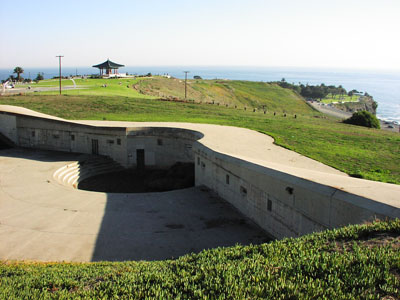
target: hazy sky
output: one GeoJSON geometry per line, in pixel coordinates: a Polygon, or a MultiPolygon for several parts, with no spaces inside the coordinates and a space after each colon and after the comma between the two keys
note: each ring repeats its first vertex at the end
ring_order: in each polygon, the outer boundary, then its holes
{"type": "Polygon", "coordinates": [[[400,69],[400,0],[198,0],[122,0],[66,1],[28,0],[8,1],[0,0],[0,68],[25,67],[57,67],[56,55],[64,55],[63,65],[72,67],[89,66],[102,62],[107,59],[130,66],[160,66],[165,65],[188,66],[277,66],[400,69]]]}

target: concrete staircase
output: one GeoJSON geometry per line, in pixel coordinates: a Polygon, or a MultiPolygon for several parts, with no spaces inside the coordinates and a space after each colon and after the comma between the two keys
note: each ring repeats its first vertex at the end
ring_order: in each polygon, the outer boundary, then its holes
{"type": "Polygon", "coordinates": [[[85,179],[91,177],[101,174],[121,171],[125,169],[119,164],[112,159],[108,157],[104,156],[89,156],[88,158],[81,161],[74,162],[63,167],[59,169],[53,174],[53,178],[61,184],[70,187],[77,188],[79,183],[85,179]]]}

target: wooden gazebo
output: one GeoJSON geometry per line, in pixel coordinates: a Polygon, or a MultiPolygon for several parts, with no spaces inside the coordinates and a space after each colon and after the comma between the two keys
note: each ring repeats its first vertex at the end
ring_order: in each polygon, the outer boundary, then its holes
{"type": "Polygon", "coordinates": [[[100,72],[100,76],[103,76],[104,74],[109,75],[114,74],[118,74],[118,68],[123,67],[125,66],[123,65],[112,62],[108,58],[107,61],[97,65],[93,65],[92,67],[99,68],[100,72]],[[104,72],[105,69],[105,74],[104,72]]]}

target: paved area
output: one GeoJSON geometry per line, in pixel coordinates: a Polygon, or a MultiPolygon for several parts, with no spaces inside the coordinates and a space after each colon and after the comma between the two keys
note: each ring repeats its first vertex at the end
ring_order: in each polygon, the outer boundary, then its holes
{"type": "Polygon", "coordinates": [[[347,112],[337,109],[333,107],[321,105],[320,103],[316,102],[308,102],[309,104],[317,110],[325,114],[342,119],[346,119],[352,116],[352,113],[347,112]]]}
{"type": "Polygon", "coordinates": [[[176,257],[189,253],[220,246],[231,246],[237,244],[261,243],[269,240],[264,232],[227,203],[206,190],[192,188],[160,193],[136,194],[112,194],[82,191],[63,186],[53,180],[52,175],[58,168],[79,159],[80,155],[67,153],[21,149],[0,150],[0,260],[75,261],[126,260],[158,260],[176,257]]]}
{"type": "MultiPolygon", "coordinates": [[[[26,84],[26,87],[20,87],[9,89],[1,89],[0,92],[1,95],[11,95],[23,93],[23,94],[27,93],[38,92],[53,91],[57,91],[59,90],[59,86],[45,86],[33,87],[29,84],[26,84]]],[[[65,83],[62,84],[62,90],[81,89],[85,89],[88,87],[80,85],[82,86],[77,87],[75,80],[72,78],[70,78],[71,82],[72,81],[73,85],[65,85],[65,83]]]]}

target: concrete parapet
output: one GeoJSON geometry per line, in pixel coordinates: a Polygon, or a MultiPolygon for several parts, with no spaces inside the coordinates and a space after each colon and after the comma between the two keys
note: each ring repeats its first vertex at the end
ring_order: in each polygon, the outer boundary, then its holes
{"type": "MultiPolygon", "coordinates": [[[[384,202],[351,193],[332,186],[339,181],[343,181],[343,176],[332,174],[315,174],[313,175],[324,175],[325,181],[331,179],[331,185],[298,177],[296,172],[288,173],[216,152],[198,142],[194,147],[196,166],[196,186],[204,185],[212,189],[221,197],[228,201],[243,213],[252,219],[265,230],[276,238],[295,237],[313,232],[336,227],[379,219],[390,218],[400,218],[400,197],[396,206],[384,202]]],[[[398,198],[400,194],[400,186],[368,181],[344,176],[348,186],[376,186],[392,190],[398,198]]],[[[391,199],[397,197],[392,195],[391,199]]]]}

